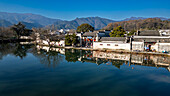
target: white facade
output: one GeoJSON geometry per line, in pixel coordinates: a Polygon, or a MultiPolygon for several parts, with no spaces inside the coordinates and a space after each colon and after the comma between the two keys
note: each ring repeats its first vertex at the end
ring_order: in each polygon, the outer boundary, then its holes
{"type": "MultiPolygon", "coordinates": [[[[52,41],[51,40],[50,45],[55,46],[61,47],[65,47],[65,40],[62,40],[58,41],[52,41]]],[[[45,45],[49,45],[49,44],[46,40],[42,40],[42,44],[45,45]]]]}
{"type": "Polygon", "coordinates": [[[160,34],[163,36],[169,35],[170,37],[170,29],[166,29],[168,30],[159,30],[160,34]]]}
{"type": "Polygon", "coordinates": [[[144,42],[139,42],[133,41],[132,44],[132,50],[137,50],[144,51],[144,42]]]}
{"type": "Polygon", "coordinates": [[[130,43],[125,43],[121,42],[123,43],[117,42],[94,42],[93,45],[93,49],[107,49],[120,50],[130,50],[131,46],[130,48],[130,43]]]}

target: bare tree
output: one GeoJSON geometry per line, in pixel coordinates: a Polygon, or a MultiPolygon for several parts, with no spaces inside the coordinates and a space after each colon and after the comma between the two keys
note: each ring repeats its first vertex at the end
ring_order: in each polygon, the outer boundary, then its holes
{"type": "Polygon", "coordinates": [[[5,40],[10,40],[13,36],[14,38],[14,32],[9,29],[11,28],[0,27],[0,38],[2,41],[5,40]]]}

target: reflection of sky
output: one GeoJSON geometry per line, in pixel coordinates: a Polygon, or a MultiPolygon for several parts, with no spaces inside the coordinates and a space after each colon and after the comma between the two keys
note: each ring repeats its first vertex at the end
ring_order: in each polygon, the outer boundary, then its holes
{"type": "Polygon", "coordinates": [[[99,66],[93,63],[86,63],[88,62],[80,63],[82,62],[70,63],[63,59],[57,67],[53,68],[46,67],[45,65],[40,63],[39,59],[35,57],[31,54],[28,54],[27,57],[22,60],[13,56],[9,55],[3,58],[0,62],[0,94],[7,96],[52,96],[57,94],[57,96],[111,96],[109,95],[116,96],[134,96],[155,95],[155,96],[167,94],[170,87],[169,83],[170,79],[170,73],[166,69],[162,68],[158,69],[154,67],[138,66],[134,66],[122,65],[119,69],[111,65],[101,64],[99,66]],[[134,69],[131,68],[134,67],[134,69]]]}

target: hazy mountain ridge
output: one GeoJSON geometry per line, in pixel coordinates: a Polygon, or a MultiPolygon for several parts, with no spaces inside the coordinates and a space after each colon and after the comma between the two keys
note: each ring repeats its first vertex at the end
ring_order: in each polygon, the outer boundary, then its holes
{"type": "Polygon", "coordinates": [[[102,29],[109,30],[113,30],[111,29],[115,28],[119,26],[122,26],[124,29],[129,31],[134,30],[151,30],[166,29],[170,29],[170,21],[166,20],[162,20],[159,18],[148,18],[146,19],[145,19],[141,20],[143,19],[135,20],[124,21],[118,22],[110,23],[105,27],[102,29]]]}
{"type": "Polygon", "coordinates": [[[0,20],[0,26],[7,27],[11,26],[13,24],[11,22],[1,19],[0,20]]]}
{"type": "Polygon", "coordinates": [[[28,13],[23,14],[19,13],[14,13],[0,12],[0,19],[1,19],[11,22],[13,24],[15,24],[19,22],[35,23],[37,23],[43,26],[49,25],[52,24],[57,21],[61,21],[58,19],[53,19],[49,18],[39,15],[28,13]]]}
{"type": "MultiPolygon", "coordinates": [[[[137,20],[141,20],[139,19],[143,20],[148,18],[142,17],[129,17],[131,18],[127,18],[123,20],[122,21],[137,20]]],[[[169,18],[161,17],[149,17],[152,18],[158,18],[162,20],[170,20],[169,18]]]]}
{"type": "Polygon", "coordinates": [[[87,23],[91,25],[96,29],[100,29],[104,27],[108,24],[113,22],[117,22],[116,21],[103,18],[97,17],[89,17],[85,18],[76,18],[75,20],[69,21],[58,21],[53,24],[59,29],[61,28],[64,29],[75,29],[79,26],[84,23],[87,23]]]}
{"type": "MultiPolygon", "coordinates": [[[[96,29],[101,29],[106,26],[110,23],[119,22],[119,21],[116,21],[104,18],[96,17],[77,18],[73,20],[69,21],[66,21],[58,19],[53,19],[43,16],[35,14],[27,13],[14,13],[0,12],[0,26],[2,26],[6,27],[10,26],[19,22],[23,22],[27,27],[27,28],[40,27],[45,27],[45,26],[49,27],[53,25],[59,29],[75,29],[80,25],[84,23],[87,23],[91,25],[96,29]]],[[[148,18],[140,17],[129,17],[131,18],[127,18],[123,20],[120,21],[139,20],[143,20],[148,18]]],[[[166,20],[170,21],[170,18],[158,17],[153,17],[156,18],[160,18],[162,20],[166,20]]]]}

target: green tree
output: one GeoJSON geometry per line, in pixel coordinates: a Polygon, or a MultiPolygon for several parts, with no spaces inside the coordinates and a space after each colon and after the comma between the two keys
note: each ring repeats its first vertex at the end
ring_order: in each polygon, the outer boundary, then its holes
{"type": "Polygon", "coordinates": [[[69,46],[70,44],[71,46],[72,42],[70,38],[70,35],[68,33],[65,37],[65,45],[69,46]]]}
{"type": "Polygon", "coordinates": [[[72,45],[73,46],[78,43],[77,37],[76,34],[71,35],[67,34],[65,37],[65,45],[69,45],[68,46],[72,45]]]}
{"type": "Polygon", "coordinates": [[[135,35],[134,34],[136,31],[137,30],[133,30],[129,32],[128,35],[129,36],[135,35]]]}
{"type": "Polygon", "coordinates": [[[70,37],[72,37],[72,45],[75,45],[77,42],[77,38],[76,34],[74,34],[70,37]]]}
{"type": "Polygon", "coordinates": [[[122,27],[120,26],[116,27],[118,28],[114,28],[112,32],[111,31],[109,35],[111,36],[109,37],[124,37],[125,32],[126,33],[122,27]]]}
{"type": "Polygon", "coordinates": [[[94,31],[94,27],[93,27],[90,25],[86,23],[82,24],[81,25],[77,27],[77,32],[85,32],[94,31]]]}
{"type": "Polygon", "coordinates": [[[17,35],[17,39],[19,39],[22,34],[24,34],[25,29],[26,31],[25,25],[23,25],[20,21],[18,24],[14,24],[11,28],[16,34],[17,35]]]}

